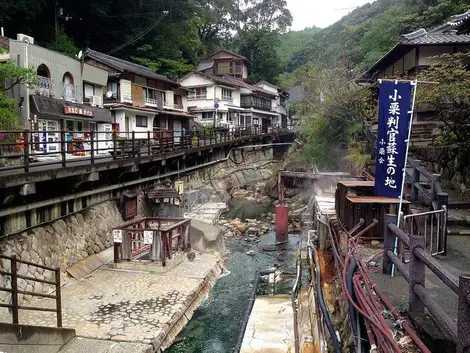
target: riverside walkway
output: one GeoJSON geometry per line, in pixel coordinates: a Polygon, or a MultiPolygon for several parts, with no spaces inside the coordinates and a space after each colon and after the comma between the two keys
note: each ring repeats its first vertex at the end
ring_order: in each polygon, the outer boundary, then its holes
{"type": "MultiPolygon", "coordinates": [[[[193,261],[186,261],[164,274],[123,270],[117,270],[108,265],[99,268],[81,280],[68,279],[69,283],[62,288],[62,305],[63,327],[76,329],[76,337],[59,352],[72,353],[113,353],[121,352],[144,353],[160,348],[167,348],[180,330],[189,320],[193,312],[203,299],[207,296],[211,286],[221,272],[220,260],[216,255],[198,254],[193,261]]],[[[20,310],[19,319],[21,324],[56,327],[56,318],[54,313],[20,310]]],[[[40,307],[55,308],[55,300],[43,298],[26,305],[40,307]]],[[[11,315],[2,310],[0,317],[0,322],[11,322],[11,315]]]]}

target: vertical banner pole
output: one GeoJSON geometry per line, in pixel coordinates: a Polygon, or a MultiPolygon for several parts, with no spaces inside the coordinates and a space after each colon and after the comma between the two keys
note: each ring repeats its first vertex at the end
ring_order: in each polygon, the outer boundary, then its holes
{"type": "MultiPolygon", "coordinates": [[[[397,227],[400,227],[402,209],[403,207],[403,201],[405,185],[406,174],[407,162],[408,159],[410,142],[412,129],[412,125],[414,112],[416,99],[417,85],[417,81],[412,81],[410,84],[414,87],[412,103],[411,109],[409,112],[409,117],[408,137],[406,142],[406,146],[405,161],[403,170],[402,179],[400,198],[397,221],[397,227]]],[[[396,237],[394,242],[394,246],[393,251],[395,255],[397,255],[398,247],[398,238],[396,237]]],[[[396,269],[394,264],[392,264],[391,276],[394,277],[396,269]]]]}

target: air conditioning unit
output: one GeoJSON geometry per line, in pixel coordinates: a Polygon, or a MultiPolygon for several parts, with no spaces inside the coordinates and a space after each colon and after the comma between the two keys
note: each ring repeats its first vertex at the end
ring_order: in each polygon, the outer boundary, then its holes
{"type": "Polygon", "coordinates": [[[17,34],[17,40],[23,42],[29,43],[30,44],[34,44],[34,38],[30,36],[23,34],[19,33],[21,34],[17,34]]]}
{"type": "Polygon", "coordinates": [[[103,98],[100,96],[92,96],[91,99],[91,104],[92,106],[96,106],[101,107],[103,103],[103,98]]]}

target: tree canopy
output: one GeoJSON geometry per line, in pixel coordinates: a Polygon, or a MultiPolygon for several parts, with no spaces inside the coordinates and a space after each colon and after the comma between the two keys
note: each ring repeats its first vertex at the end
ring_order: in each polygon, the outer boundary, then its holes
{"type": "MultiPolygon", "coordinates": [[[[411,32],[420,28],[430,29],[442,24],[452,15],[463,13],[469,9],[470,0],[377,0],[356,9],[336,23],[324,29],[317,31],[312,31],[308,39],[304,40],[304,45],[295,52],[290,53],[290,57],[286,64],[286,70],[291,71],[311,61],[322,66],[327,66],[348,63],[359,70],[363,70],[372,65],[391,49],[401,34],[411,32]]],[[[295,32],[297,36],[305,36],[303,32],[295,32]]]]}
{"type": "Polygon", "coordinates": [[[64,11],[59,11],[57,37],[55,29],[55,1],[39,0],[5,0],[0,2],[0,22],[10,37],[15,37],[17,33],[23,33],[33,36],[38,44],[74,56],[82,49],[87,47],[128,60],[133,60],[146,65],[159,73],[171,76],[180,76],[193,69],[203,57],[219,49],[225,48],[242,52],[253,58],[252,74],[257,78],[275,79],[280,72],[278,66],[271,70],[272,63],[278,61],[276,47],[278,35],[285,32],[292,22],[292,17],[287,7],[286,0],[114,0],[107,1],[95,0],[58,0],[58,7],[64,11]]]}

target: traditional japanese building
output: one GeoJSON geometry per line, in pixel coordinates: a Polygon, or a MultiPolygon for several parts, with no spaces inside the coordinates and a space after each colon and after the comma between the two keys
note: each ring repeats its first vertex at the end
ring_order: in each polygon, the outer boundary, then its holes
{"type": "Polygon", "coordinates": [[[174,137],[177,143],[184,130],[189,130],[189,121],[192,117],[187,111],[187,90],[176,82],[164,76],[155,73],[146,67],[89,49],[84,54],[83,59],[86,64],[106,70],[107,82],[104,94],[104,106],[111,111],[115,131],[118,131],[121,136],[128,137],[131,132],[137,133],[139,138],[143,138],[150,131],[156,136],[174,137]]]}

